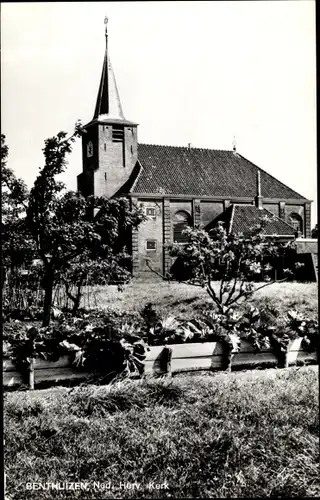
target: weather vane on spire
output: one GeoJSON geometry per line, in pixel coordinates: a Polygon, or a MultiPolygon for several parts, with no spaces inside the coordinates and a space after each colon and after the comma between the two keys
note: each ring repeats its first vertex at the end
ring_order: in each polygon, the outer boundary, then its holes
{"type": "Polygon", "coordinates": [[[105,28],[105,32],[107,35],[107,30],[108,18],[106,15],[104,19],[105,28]]]}

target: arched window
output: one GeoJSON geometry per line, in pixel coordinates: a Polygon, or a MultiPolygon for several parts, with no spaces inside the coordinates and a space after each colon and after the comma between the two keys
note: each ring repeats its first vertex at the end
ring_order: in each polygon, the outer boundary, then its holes
{"type": "Polygon", "coordinates": [[[186,227],[191,225],[191,218],[189,214],[187,212],[183,211],[177,211],[173,218],[173,241],[177,243],[186,243],[187,241],[186,235],[182,234],[182,232],[186,227]]]}
{"type": "Polygon", "coordinates": [[[302,232],[303,227],[302,223],[302,219],[300,215],[296,213],[291,213],[289,217],[289,223],[296,231],[297,232],[302,232]]]}

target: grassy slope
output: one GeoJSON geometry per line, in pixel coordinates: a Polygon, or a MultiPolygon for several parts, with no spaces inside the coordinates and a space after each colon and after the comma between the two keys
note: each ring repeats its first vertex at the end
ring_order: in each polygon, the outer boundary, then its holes
{"type": "MultiPolygon", "coordinates": [[[[131,312],[138,312],[146,303],[151,301],[164,314],[171,314],[181,316],[187,315],[189,317],[198,312],[205,305],[211,303],[206,291],[201,288],[175,282],[171,283],[167,283],[163,281],[145,282],[133,279],[132,283],[126,286],[124,292],[118,292],[116,286],[104,287],[97,287],[97,305],[102,308],[111,307],[116,307],[131,312]]],[[[284,312],[290,308],[294,308],[298,309],[309,317],[316,317],[318,312],[318,288],[316,283],[297,283],[291,282],[285,283],[274,284],[259,291],[249,300],[256,305],[267,302],[281,308],[284,312]]]]}
{"type": "Polygon", "coordinates": [[[297,368],[237,373],[178,376],[172,380],[128,381],[104,387],[89,386],[68,390],[63,388],[31,393],[11,393],[6,395],[4,413],[6,436],[5,461],[9,496],[13,500],[68,498],[96,499],[109,498],[144,498],[300,496],[320,496],[318,461],[319,452],[318,443],[319,426],[318,413],[318,376],[316,367],[297,368]],[[126,490],[78,492],[25,491],[25,483],[34,481],[111,481],[115,487],[120,482],[139,482],[139,491],[126,490]],[[168,482],[169,490],[148,490],[149,480],[158,483],[168,482]]]}

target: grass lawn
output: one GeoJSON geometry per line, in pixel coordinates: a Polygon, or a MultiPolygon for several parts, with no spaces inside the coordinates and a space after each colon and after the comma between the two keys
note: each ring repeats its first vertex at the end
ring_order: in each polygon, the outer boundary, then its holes
{"type": "MultiPolygon", "coordinates": [[[[118,308],[130,312],[138,312],[147,302],[152,302],[161,313],[165,315],[171,314],[182,317],[186,314],[189,318],[200,311],[203,307],[212,303],[205,290],[201,288],[175,282],[169,283],[159,280],[152,282],[145,282],[135,278],[130,284],[126,286],[123,292],[119,292],[116,286],[102,287],[96,287],[95,291],[96,297],[96,306],[103,308],[118,308]]],[[[279,307],[284,313],[290,309],[297,309],[310,318],[316,318],[318,313],[318,290],[317,283],[303,283],[289,282],[274,284],[264,288],[247,301],[257,305],[266,303],[279,307]]]]}
{"type": "Polygon", "coordinates": [[[25,393],[6,393],[4,402],[5,446],[5,471],[7,475],[8,500],[80,498],[84,499],[131,498],[284,497],[320,496],[319,454],[318,367],[299,368],[260,370],[237,373],[179,375],[170,380],[158,379],[120,382],[107,386],[85,386],[72,389],[59,388],[25,393]],[[68,482],[81,481],[88,487],[87,491],[26,490],[26,483],[68,482]],[[113,486],[115,490],[104,490],[93,482],[113,486]],[[131,489],[122,487],[123,483],[130,483],[131,489]],[[157,491],[156,485],[163,486],[157,491]]]}

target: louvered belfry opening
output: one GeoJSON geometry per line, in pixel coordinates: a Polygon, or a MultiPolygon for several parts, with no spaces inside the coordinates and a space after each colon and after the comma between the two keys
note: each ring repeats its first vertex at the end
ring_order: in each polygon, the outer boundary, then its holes
{"type": "Polygon", "coordinates": [[[113,125],[112,130],[112,141],[115,142],[123,142],[124,138],[124,129],[123,125],[113,125]]]}
{"type": "Polygon", "coordinates": [[[191,217],[187,212],[183,211],[179,211],[177,212],[176,212],[173,218],[173,238],[174,242],[179,243],[185,243],[188,241],[186,236],[187,235],[183,234],[183,230],[187,227],[191,225],[191,217]]]}

